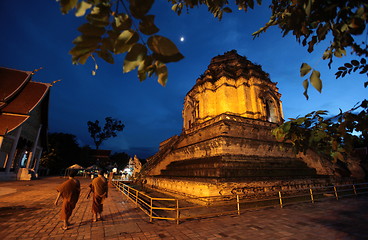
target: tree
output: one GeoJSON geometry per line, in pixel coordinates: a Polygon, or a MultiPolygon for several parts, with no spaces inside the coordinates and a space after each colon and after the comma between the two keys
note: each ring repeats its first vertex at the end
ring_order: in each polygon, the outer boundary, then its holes
{"type": "MultiPolygon", "coordinates": [[[[115,1],[109,0],[62,0],[60,4],[62,13],[65,14],[74,9],[77,17],[85,16],[87,22],[78,28],[82,34],[73,41],[75,45],[70,52],[73,63],[85,63],[90,56],[94,60],[96,55],[109,63],[114,63],[113,55],[126,54],[123,66],[123,72],[130,72],[138,67],[138,77],[142,82],[148,76],[157,75],[159,84],[165,85],[168,77],[166,63],[180,61],[183,57],[173,42],[165,37],[158,35],[159,29],[154,22],[155,16],[148,14],[155,1],[151,0],[132,0],[128,1],[120,0],[115,1]]],[[[365,42],[360,43],[354,38],[364,32],[367,21],[368,4],[364,1],[352,0],[347,1],[335,0],[328,1],[298,0],[289,1],[273,0],[269,7],[273,10],[268,23],[253,34],[256,38],[272,26],[277,26],[282,30],[283,36],[291,33],[295,36],[297,41],[308,47],[308,52],[313,52],[315,44],[326,40],[327,35],[331,33],[333,37],[329,47],[323,52],[323,59],[329,59],[329,67],[335,57],[341,57],[346,55],[346,49],[351,48],[352,52],[360,56],[367,56],[367,46],[365,42]]],[[[234,7],[226,0],[171,0],[173,11],[180,15],[185,8],[188,13],[191,8],[205,5],[214,16],[220,20],[223,18],[223,13],[231,13],[233,8],[245,11],[253,9],[255,4],[255,0],[237,0],[234,7]]],[[[322,84],[318,71],[314,70],[309,79],[312,86],[321,92],[322,84]]],[[[368,67],[364,61],[360,68],[364,73],[368,73],[368,67]]],[[[303,85],[307,92],[309,86],[308,81],[304,81],[303,85]]],[[[258,5],[262,5],[262,0],[257,0],[258,5]]]]}
{"type": "Polygon", "coordinates": [[[118,168],[122,169],[123,168],[127,165],[128,165],[130,157],[127,153],[123,152],[119,152],[112,154],[110,157],[111,162],[117,164],[118,168]]]}
{"type": "Polygon", "coordinates": [[[156,34],[160,31],[154,22],[155,16],[148,14],[155,0],[147,0],[143,1],[139,0],[129,1],[119,0],[115,1],[109,0],[90,0],[86,1],[76,0],[62,0],[60,3],[62,13],[66,14],[71,10],[75,8],[75,17],[85,16],[88,22],[77,28],[82,34],[73,41],[75,45],[70,52],[74,64],[84,64],[90,56],[95,62],[95,70],[91,73],[95,75],[98,66],[94,56],[97,56],[109,63],[114,64],[114,55],[126,54],[123,66],[123,72],[126,73],[138,68],[138,78],[142,81],[154,74],[158,77],[158,82],[163,85],[167,83],[168,73],[165,63],[180,61],[184,57],[179,51],[174,43],[167,38],[156,34]],[[148,36],[147,41],[144,36],[148,36]]]}
{"type": "Polygon", "coordinates": [[[327,111],[314,111],[306,115],[306,116],[295,119],[291,119],[273,130],[273,133],[278,140],[284,141],[292,143],[294,149],[296,153],[301,152],[305,153],[308,149],[312,149],[334,162],[340,161],[345,162],[348,157],[353,153],[355,147],[367,146],[368,132],[368,101],[364,100],[363,102],[350,110],[331,117],[327,117],[327,111]],[[355,134],[360,132],[360,136],[355,134]]]}
{"type": "Polygon", "coordinates": [[[95,122],[89,121],[87,122],[88,128],[89,133],[93,140],[97,149],[99,149],[99,147],[102,143],[104,141],[112,137],[116,137],[117,136],[117,132],[123,131],[124,127],[125,127],[123,123],[119,120],[114,119],[110,117],[106,117],[105,120],[105,124],[103,128],[103,129],[99,126],[99,122],[97,119],[95,122]]]}
{"type": "Polygon", "coordinates": [[[91,147],[88,145],[86,145],[80,148],[79,160],[80,164],[80,165],[84,167],[88,167],[94,164],[95,163],[91,157],[90,155],[91,151],[91,147]]]}
{"type": "Polygon", "coordinates": [[[80,149],[78,144],[76,140],[76,136],[71,134],[63,133],[50,133],[48,136],[48,151],[43,153],[41,160],[41,165],[49,169],[52,174],[60,174],[62,170],[74,164],[80,164],[79,158],[80,154],[80,149]]]}

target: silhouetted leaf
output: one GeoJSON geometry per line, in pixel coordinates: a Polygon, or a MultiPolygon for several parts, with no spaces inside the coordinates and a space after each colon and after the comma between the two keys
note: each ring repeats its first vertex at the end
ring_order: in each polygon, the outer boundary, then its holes
{"type": "Polygon", "coordinates": [[[313,52],[315,43],[317,43],[317,37],[315,36],[313,36],[311,41],[309,41],[308,46],[309,44],[308,51],[309,53],[313,52]]]}
{"type": "Polygon", "coordinates": [[[124,14],[119,14],[114,17],[114,21],[112,25],[115,30],[120,31],[127,30],[131,28],[132,24],[132,20],[129,16],[128,14],[122,13],[124,14]]]}
{"type": "Polygon", "coordinates": [[[82,47],[97,48],[97,47],[101,40],[101,38],[96,36],[91,36],[81,35],[74,39],[73,42],[77,47],[82,47]]]}
{"type": "Polygon", "coordinates": [[[76,6],[78,2],[78,0],[60,0],[61,12],[64,14],[66,14],[71,10],[76,7],[76,6]]]}
{"type": "Polygon", "coordinates": [[[111,64],[114,64],[114,59],[111,53],[105,50],[100,50],[102,51],[96,51],[99,57],[103,59],[107,62],[111,64]]]}
{"type": "Polygon", "coordinates": [[[341,28],[340,29],[341,32],[344,32],[348,30],[349,28],[347,24],[342,24],[341,28]]]}
{"type": "Polygon", "coordinates": [[[144,60],[147,54],[147,49],[144,45],[137,43],[135,44],[134,44],[127,54],[125,58],[123,68],[123,72],[125,73],[129,72],[133,70],[141,64],[144,60]]]}
{"type": "Polygon", "coordinates": [[[308,79],[305,79],[303,82],[303,86],[305,90],[307,90],[309,85],[309,83],[308,79]]]}
{"type": "Polygon", "coordinates": [[[337,79],[341,76],[342,72],[343,71],[339,71],[335,73],[336,79],[337,79]]]}
{"type": "Polygon", "coordinates": [[[160,30],[155,26],[154,21],[154,15],[147,15],[142,18],[142,20],[139,25],[139,29],[143,34],[147,35],[151,35],[156,33],[160,30]]]}
{"type": "Polygon", "coordinates": [[[345,63],[344,66],[348,68],[352,68],[352,64],[348,63],[345,63]]]}
{"type": "Polygon", "coordinates": [[[223,11],[227,13],[231,13],[232,12],[231,8],[227,7],[223,8],[223,11]]]}
{"type": "Polygon", "coordinates": [[[72,56],[72,60],[73,64],[82,63],[80,64],[85,64],[86,60],[90,57],[91,53],[93,50],[94,49],[84,47],[80,47],[76,46],[77,47],[73,47],[69,52],[72,56]]]}
{"type": "Polygon", "coordinates": [[[115,42],[115,46],[114,51],[115,54],[123,53],[127,51],[129,51],[133,44],[137,42],[139,40],[139,36],[138,35],[135,31],[131,30],[125,30],[118,36],[115,42]]]}
{"type": "Polygon", "coordinates": [[[304,4],[305,8],[305,13],[309,18],[310,14],[312,5],[312,0],[308,0],[306,4],[305,6],[304,4]]]}
{"type": "Polygon", "coordinates": [[[81,1],[77,6],[77,10],[75,14],[76,17],[80,17],[85,15],[86,11],[87,10],[91,8],[92,6],[93,5],[84,1],[81,1]]]}
{"type": "Polygon", "coordinates": [[[102,44],[101,48],[104,49],[108,50],[112,52],[114,52],[114,46],[115,40],[114,40],[110,38],[104,38],[101,40],[102,44]]]}
{"type": "Polygon", "coordinates": [[[346,50],[344,49],[336,49],[334,53],[335,56],[339,58],[340,58],[344,55],[346,55],[346,50]]]}
{"type": "Polygon", "coordinates": [[[166,65],[162,63],[156,63],[156,73],[158,77],[158,81],[162,86],[166,86],[166,85],[168,78],[168,71],[166,65]]]}
{"type": "Polygon", "coordinates": [[[320,72],[316,70],[314,70],[311,75],[310,80],[310,81],[312,85],[317,91],[321,92],[322,88],[322,80],[320,78],[320,72]]]}
{"type": "Polygon", "coordinates": [[[315,115],[327,115],[328,113],[328,111],[324,110],[317,110],[319,111],[315,111],[315,115]]]}
{"type": "Polygon", "coordinates": [[[368,65],[364,66],[363,70],[358,73],[363,74],[364,74],[368,72],[368,65]]]}
{"type": "Polygon", "coordinates": [[[248,2],[248,6],[252,9],[254,8],[254,2],[255,1],[251,0],[246,1],[248,2]]]}
{"type": "Polygon", "coordinates": [[[89,36],[98,36],[98,37],[104,34],[105,33],[105,29],[104,28],[95,26],[89,23],[86,23],[82,25],[77,29],[84,35],[89,36]]]}
{"type": "Polygon", "coordinates": [[[152,56],[148,56],[150,55],[146,56],[143,62],[139,65],[138,70],[138,79],[139,77],[140,81],[144,81],[146,79],[147,75],[147,73],[150,77],[152,72],[153,74],[153,69],[152,69],[155,65],[151,64],[153,63],[153,59],[152,56]]]}
{"type": "MultiPolygon", "coordinates": [[[[109,25],[109,15],[103,14],[95,14],[91,13],[87,15],[86,18],[87,19],[89,23],[98,27],[105,27],[109,25]]],[[[97,11],[98,7],[94,7],[94,11],[97,11]]]]}
{"type": "Polygon", "coordinates": [[[179,51],[174,43],[170,40],[162,36],[154,35],[155,36],[151,36],[148,40],[147,43],[150,49],[154,52],[153,56],[157,59],[164,63],[171,62],[175,62],[180,60],[184,57],[183,56],[179,51]]]}
{"type": "Polygon", "coordinates": [[[361,19],[363,18],[356,17],[354,18],[352,18],[350,23],[349,26],[349,32],[354,35],[358,35],[362,34],[365,29],[365,20],[361,19]]]}
{"type": "Polygon", "coordinates": [[[308,101],[309,98],[309,96],[306,89],[303,93],[303,94],[306,98],[308,101]]]}
{"type": "Polygon", "coordinates": [[[172,11],[176,12],[179,6],[179,4],[177,3],[175,4],[173,4],[172,8],[171,6],[172,11]]]}
{"type": "Polygon", "coordinates": [[[359,61],[355,60],[353,60],[351,61],[352,65],[357,66],[359,65],[359,61]]]}
{"type": "Polygon", "coordinates": [[[141,19],[148,13],[151,8],[153,3],[154,3],[154,0],[130,0],[130,11],[134,18],[141,19]]]}
{"type": "Polygon", "coordinates": [[[324,40],[329,29],[330,25],[331,24],[326,23],[328,24],[322,25],[320,25],[317,30],[317,32],[318,40],[320,41],[324,40]]]}
{"type": "Polygon", "coordinates": [[[331,58],[332,54],[332,51],[330,50],[326,50],[323,54],[322,59],[326,60],[327,59],[331,58]]]}
{"type": "Polygon", "coordinates": [[[312,68],[306,63],[302,63],[302,64],[300,68],[300,76],[303,77],[310,72],[312,68]]]}

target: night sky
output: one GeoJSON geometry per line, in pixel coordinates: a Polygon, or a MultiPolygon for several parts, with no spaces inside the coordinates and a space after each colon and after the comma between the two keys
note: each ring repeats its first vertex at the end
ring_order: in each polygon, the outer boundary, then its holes
{"type": "Polygon", "coordinates": [[[89,60],[85,65],[72,65],[71,58],[68,52],[73,46],[72,42],[79,34],[76,28],[86,22],[84,18],[77,18],[72,14],[62,15],[59,10],[59,5],[55,0],[39,1],[19,0],[19,1],[0,1],[0,16],[1,28],[0,45],[1,51],[0,66],[27,71],[43,68],[32,77],[34,81],[50,83],[62,79],[52,86],[49,113],[49,132],[62,132],[76,135],[80,146],[88,145],[95,147],[87,129],[87,121],[98,120],[104,124],[104,118],[109,116],[123,121],[126,127],[118,136],[104,142],[100,148],[123,152],[143,158],[153,155],[157,150],[160,142],[174,135],[180,134],[182,127],[181,113],[185,96],[195,83],[196,79],[204,72],[213,57],[234,49],[254,63],[260,64],[265,72],[269,73],[272,81],[278,83],[279,91],[282,95],[283,108],[285,119],[304,115],[314,110],[327,110],[336,115],[340,107],[344,112],[367,96],[367,90],[362,86],[366,79],[358,74],[349,75],[343,79],[335,79],[334,74],[339,66],[353,58],[335,59],[330,71],[327,66],[327,62],[321,59],[323,50],[327,47],[326,43],[317,45],[315,53],[309,54],[306,49],[296,42],[292,35],[282,38],[280,29],[274,27],[254,40],[251,35],[268,21],[270,11],[267,6],[258,7],[254,10],[246,13],[235,10],[230,14],[224,14],[222,22],[216,19],[203,7],[192,9],[189,14],[176,15],[168,2],[157,0],[151,13],[156,15],[155,21],[160,30],[158,34],[169,38],[174,42],[185,57],[182,61],[168,64],[169,80],[166,87],[161,87],[154,78],[139,82],[136,70],[128,74],[122,74],[123,56],[115,57],[115,64],[111,65],[97,58],[99,68],[95,77],[91,73],[94,67],[94,62],[89,60]],[[310,87],[309,93],[310,98],[308,102],[303,95],[302,79],[299,74],[299,68],[304,61],[320,71],[323,84],[322,95],[310,87]]]}

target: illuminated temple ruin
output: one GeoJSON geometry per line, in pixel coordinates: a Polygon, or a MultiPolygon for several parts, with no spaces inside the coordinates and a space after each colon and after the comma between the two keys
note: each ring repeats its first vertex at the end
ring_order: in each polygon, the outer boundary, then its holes
{"type": "Polygon", "coordinates": [[[307,163],[301,158],[296,157],[288,145],[276,141],[270,131],[283,121],[282,105],[276,84],[271,81],[268,74],[263,71],[259,65],[254,64],[234,50],[213,58],[208,68],[197,80],[194,86],[186,95],[182,112],[183,120],[183,130],[180,136],[174,136],[161,143],[158,153],[148,159],[144,172],[147,186],[187,196],[209,196],[229,194],[236,192],[243,193],[284,189],[292,189],[317,185],[327,181],[332,172],[320,167],[317,171],[313,166],[322,165],[317,160],[313,163],[307,163]]]}

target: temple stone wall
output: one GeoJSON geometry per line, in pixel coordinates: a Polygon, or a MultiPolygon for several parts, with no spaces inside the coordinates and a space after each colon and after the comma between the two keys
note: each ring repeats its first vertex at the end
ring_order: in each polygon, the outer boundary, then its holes
{"type": "Polygon", "coordinates": [[[214,156],[231,155],[243,155],[265,157],[269,156],[283,158],[291,158],[295,156],[293,152],[286,145],[284,150],[280,149],[280,145],[274,142],[256,141],[249,139],[221,136],[205,141],[179,148],[178,148],[171,152],[157,164],[155,168],[150,173],[150,175],[160,175],[162,170],[166,168],[171,162],[185,160],[214,156]]]}
{"type": "Polygon", "coordinates": [[[202,179],[169,178],[161,177],[148,177],[146,185],[151,188],[155,188],[174,194],[178,194],[185,197],[199,197],[218,196],[240,194],[262,194],[270,192],[285,190],[294,190],[307,189],[313,187],[321,187],[330,184],[330,179],[305,179],[283,180],[245,181],[206,181],[202,179]]]}
{"type": "Polygon", "coordinates": [[[179,143],[178,147],[182,147],[196,143],[211,139],[217,136],[228,136],[246,138],[257,140],[268,141],[275,141],[274,137],[271,133],[271,131],[276,125],[272,123],[258,120],[256,123],[255,120],[249,119],[244,118],[233,115],[227,114],[222,114],[198,126],[197,128],[195,127],[184,132],[186,134],[184,139],[179,143]]]}
{"type": "MultiPolygon", "coordinates": [[[[226,114],[223,114],[211,120],[206,124],[202,124],[202,128],[192,128],[192,131],[187,130],[187,134],[181,136],[180,140],[165,158],[162,158],[155,168],[149,174],[156,175],[161,174],[161,170],[165,169],[169,162],[213,156],[230,155],[242,155],[268,157],[267,156],[286,158],[293,158],[295,156],[288,144],[276,142],[270,131],[275,124],[263,121],[257,121],[257,125],[254,124],[254,120],[226,114]]],[[[161,144],[163,148],[171,139],[169,139],[161,144]]]]}
{"type": "Polygon", "coordinates": [[[183,126],[185,130],[189,129],[196,124],[202,123],[224,113],[226,113],[252,119],[269,120],[277,123],[282,122],[283,116],[281,108],[280,96],[271,93],[277,89],[275,84],[271,82],[265,82],[261,79],[255,78],[246,79],[242,77],[238,79],[229,79],[225,77],[222,77],[214,83],[210,82],[205,82],[200,85],[196,85],[187,95],[184,103],[183,116],[184,122],[183,126]],[[266,101],[274,103],[268,110],[272,112],[267,113],[266,101]],[[269,119],[268,115],[272,115],[273,119],[269,119]]]}

